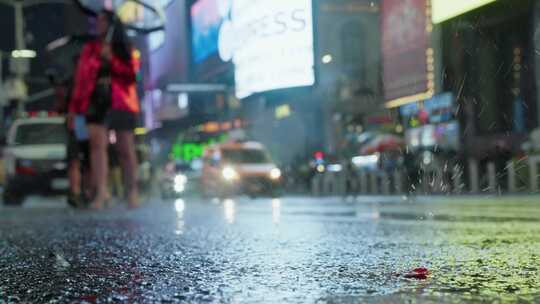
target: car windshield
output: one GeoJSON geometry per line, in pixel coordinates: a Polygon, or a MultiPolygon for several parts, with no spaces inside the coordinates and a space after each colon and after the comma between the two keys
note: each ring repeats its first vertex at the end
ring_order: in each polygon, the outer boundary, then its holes
{"type": "Polygon", "coordinates": [[[270,160],[266,153],[262,150],[254,149],[228,149],[222,151],[224,161],[229,163],[252,164],[257,164],[266,163],[270,162],[270,160]]]}
{"type": "Polygon", "coordinates": [[[176,172],[186,172],[193,171],[193,168],[191,164],[183,163],[179,164],[176,164],[175,168],[176,172]]]}
{"type": "Polygon", "coordinates": [[[52,144],[65,144],[67,141],[67,133],[66,129],[64,125],[60,123],[39,123],[35,124],[23,124],[18,127],[16,132],[15,143],[17,145],[29,145],[52,144]]]}

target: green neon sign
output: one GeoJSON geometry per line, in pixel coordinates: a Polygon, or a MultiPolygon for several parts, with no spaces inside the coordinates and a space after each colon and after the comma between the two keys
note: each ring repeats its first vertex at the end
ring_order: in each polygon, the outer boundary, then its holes
{"type": "Polygon", "coordinates": [[[214,139],[210,139],[207,143],[177,143],[172,145],[171,152],[171,158],[175,160],[180,160],[188,162],[198,159],[203,157],[207,147],[220,143],[226,142],[227,136],[223,135],[218,138],[214,139]]]}

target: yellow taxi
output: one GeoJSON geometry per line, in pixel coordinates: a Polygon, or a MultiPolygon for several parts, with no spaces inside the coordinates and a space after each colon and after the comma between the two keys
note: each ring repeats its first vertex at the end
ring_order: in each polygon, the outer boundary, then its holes
{"type": "Polygon", "coordinates": [[[257,142],[242,142],[238,143],[229,143],[212,146],[206,150],[203,160],[203,169],[201,182],[204,196],[216,196],[221,197],[233,195],[246,194],[252,197],[263,196],[278,196],[281,189],[282,172],[272,160],[264,146],[257,142]]]}

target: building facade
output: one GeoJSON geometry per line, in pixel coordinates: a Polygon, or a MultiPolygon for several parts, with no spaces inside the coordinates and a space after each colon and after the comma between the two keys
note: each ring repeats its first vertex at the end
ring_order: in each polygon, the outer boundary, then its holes
{"type": "Polygon", "coordinates": [[[538,6],[535,1],[495,1],[445,21],[438,24],[442,31],[442,59],[444,68],[441,72],[443,79],[443,91],[452,91],[456,99],[457,111],[462,128],[463,153],[470,157],[481,159],[499,149],[514,153],[520,150],[521,145],[531,131],[538,126],[538,116],[537,69],[536,60],[538,56],[535,50],[535,17],[538,6]]]}

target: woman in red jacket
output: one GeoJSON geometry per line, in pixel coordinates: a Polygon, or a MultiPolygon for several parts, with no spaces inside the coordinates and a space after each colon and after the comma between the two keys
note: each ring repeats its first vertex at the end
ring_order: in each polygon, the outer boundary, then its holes
{"type": "Polygon", "coordinates": [[[85,115],[90,141],[90,157],[93,180],[96,192],[91,208],[96,209],[101,209],[110,196],[107,185],[108,167],[107,152],[109,128],[116,132],[119,156],[123,170],[129,205],[133,208],[138,206],[137,171],[137,163],[135,151],[134,129],[136,125],[137,116],[140,110],[136,89],[136,71],[138,67],[138,59],[134,55],[123,26],[113,13],[108,11],[103,11],[98,15],[97,24],[98,39],[89,43],[84,47],[80,57],[75,78],[74,88],[69,110],[70,114],[70,120],[73,121],[75,115],[85,115]]]}

